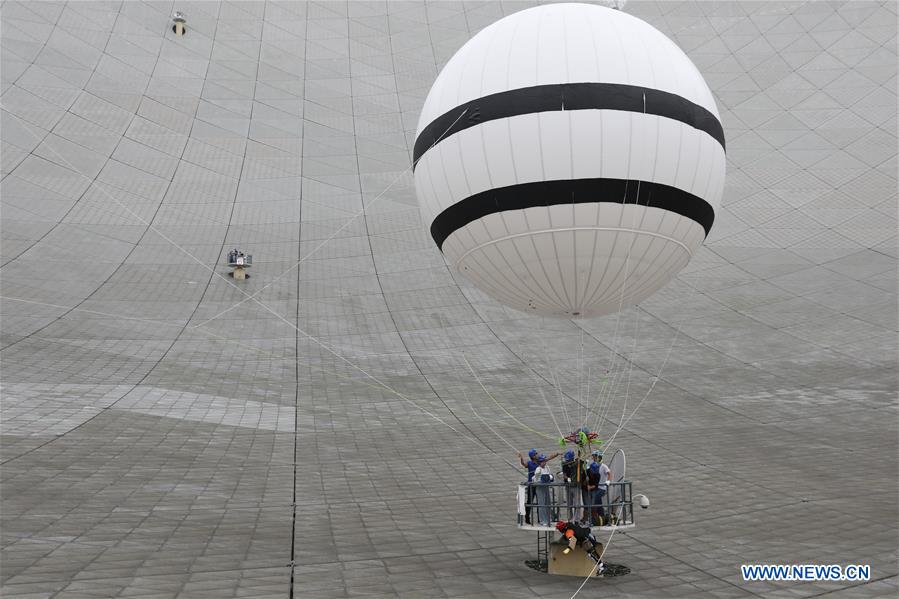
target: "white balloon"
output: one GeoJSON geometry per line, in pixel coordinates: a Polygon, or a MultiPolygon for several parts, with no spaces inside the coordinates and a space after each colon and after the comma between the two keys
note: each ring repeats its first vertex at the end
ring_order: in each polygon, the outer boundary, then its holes
{"type": "Polygon", "coordinates": [[[583,316],[606,314],[641,301],[667,283],[686,264],[708,234],[724,190],[725,140],[714,98],[696,67],[673,42],[642,20],[608,7],[580,4],[551,4],[514,13],[479,32],[450,59],[433,84],[420,115],[414,151],[416,188],[423,220],[448,261],[487,294],[508,306],[544,315],[583,316]]]}

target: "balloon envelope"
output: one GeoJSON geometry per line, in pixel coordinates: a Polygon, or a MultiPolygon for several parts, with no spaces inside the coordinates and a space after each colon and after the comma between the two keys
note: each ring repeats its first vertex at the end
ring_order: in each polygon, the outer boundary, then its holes
{"type": "Polygon", "coordinates": [[[436,80],[422,108],[414,150],[415,183],[423,221],[447,260],[485,293],[508,306],[533,313],[568,317],[606,314],[641,301],[663,286],[687,264],[710,230],[724,187],[725,139],[714,99],[698,70],[676,45],[650,25],[625,13],[596,5],[552,4],[514,13],[480,31],[451,58],[436,80]]]}

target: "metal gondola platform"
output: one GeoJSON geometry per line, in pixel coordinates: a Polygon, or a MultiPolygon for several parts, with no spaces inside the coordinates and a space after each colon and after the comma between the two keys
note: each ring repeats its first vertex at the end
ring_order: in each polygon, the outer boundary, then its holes
{"type": "Polygon", "coordinates": [[[520,483],[518,490],[518,518],[517,525],[519,529],[538,532],[556,532],[556,524],[560,521],[572,521],[581,522],[595,530],[624,530],[636,527],[633,507],[632,482],[624,480],[619,482],[609,482],[607,493],[600,504],[585,503],[582,498],[581,489],[573,483],[520,483]],[[594,509],[601,508],[606,517],[602,523],[595,523],[591,516],[594,509]],[[548,516],[548,523],[540,524],[542,515],[548,516]],[[529,513],[531,522],[527,521],[529,513]]]}
{"type": "MultiPolygon", "coordinates": [[[[528,561],[529,566],[550,574],[580,576],[597,574],[593,562],[581,549],[567,550],[555,525],[562,521],[574,522],[584,527],[589,527],[592,533],[612,533],[618,531],[624,532],[636,527],[631,480],[625,480],[626,466],[624,452],[619,449],[609,462],[614,477],[607,482],[606,492],[598,503],[576,481],[554,482],[522,482],[517,489],[517,529],[537,533],[537,559],[528,561]]],[[[623,566],[615,566],[614,573],[610,569],[607,575],[621,575],[631,571],[623,566]]],[[[638,495],[640,507],[646,508],[649,504],[645,496],[638,495]]],[[[557,479],[563,478],[560,472],[557,479]]]]}

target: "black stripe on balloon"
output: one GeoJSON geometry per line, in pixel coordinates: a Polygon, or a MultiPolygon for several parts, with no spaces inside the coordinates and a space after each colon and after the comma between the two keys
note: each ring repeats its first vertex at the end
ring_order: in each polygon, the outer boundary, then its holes
{"type": "Polygon", "coordinates": [[[615,110],[656,115],[676,120],[707,133],[725,148],[725,139],[721,123],[709,110],[678,95],[655,89],[614,83],[566,83],[523,88],[493,94],[479,98],[458,106],[438,117],[423,129],[415,142],[413,152],[413,168],[424,154],[440,141],[458,132],[485,122],[527,114],[557,111],[597,109],[615,110]]]}
{"type": "Polygon", "coordinates": [[[714,209],[705,200],[677,188],[653,182],[606,178],[585,178],[587,179],[554,180],[526,183],[493,189],[468,197],[442,211],[434,220],[430,227],[431,235],[440,249],[447,238],[455,231],[476,220],[491,214],[543,206],[588,203],[603,203],[636,204],[670,211],[695,221],[703,227],[707,236],[715,219],[714,209]]]}

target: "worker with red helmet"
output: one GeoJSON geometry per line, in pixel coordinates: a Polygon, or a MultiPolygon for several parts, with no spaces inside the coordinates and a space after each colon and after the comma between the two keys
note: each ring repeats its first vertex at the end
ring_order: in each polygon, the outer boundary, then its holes
{"type": "Polygon", "coordinates": [[[571,521],[559,521],[556,525],[556,529],[561,533],[568,544],[569,549],[574,549],[579,543],[591,559],[597,564],[596,569],[597,574],[601,574],[606,569],[601,559],[601,554],[597,553],[597,547],[600,545],[592,533],[590,528],[583,526],[571,521]]]}

